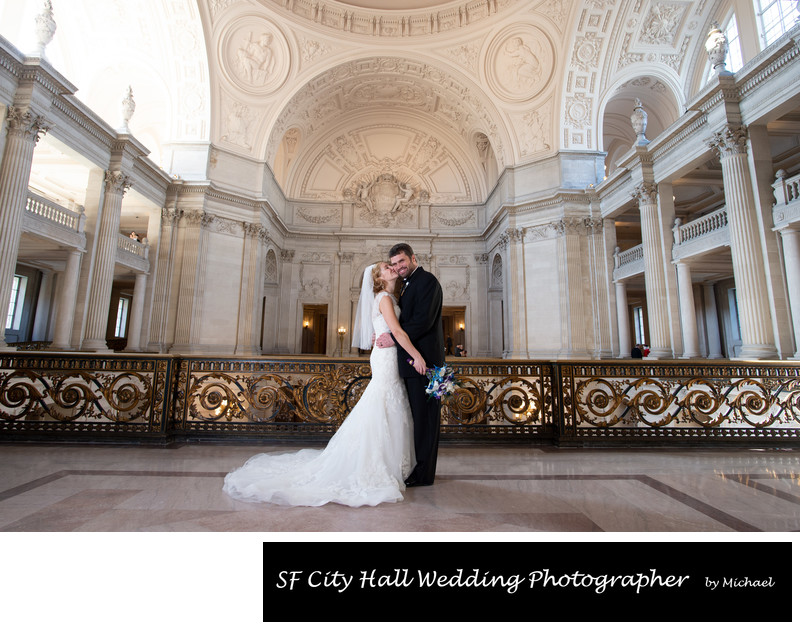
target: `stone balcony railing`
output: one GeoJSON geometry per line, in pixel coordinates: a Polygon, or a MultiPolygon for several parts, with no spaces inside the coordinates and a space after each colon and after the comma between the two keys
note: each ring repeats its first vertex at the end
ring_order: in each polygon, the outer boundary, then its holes
{"type": "Polygon", "coordinates": [[[117,254],[117,262],[135,271],[148,272],[150,266],[148,257],[149,253],[149,245],[146,238],[141,242],[124,235],[118,235],[117,254]]]}
{"type": "Polygon", "coordinates": [[[674,244],[672,252],[674,260],[678,260],[710,251],[722,247],[730,246],[730,238],[728,226],[727,211],[724,207],[683,225],[680,218],[676,219],[673,229],[674,244]]]}
{"type": "Polygon", "coordinates": [[[613,275],[615,282],[632,276],[644,273],[644,255],[643,244],[638,245],[625,251],[620,251],[618,247],[614,254],[614,271],[613,275]]]}
{"type": "Polygon", "coordinates": [[[85,248],[85,236],[84,231],[86,219],[82,206],[77,206],[78,210],[71,210],[41,196],[29,191],[26,200],[23,230],[65,245],[81,249],[85,248]]]}
{"type": "Polygon", "coordinates": [[[776,175],[776,179],[773,185],[774,194],[776,202],[773,208],[773,220],[775,228],[779,229],[787,226],[792,223],[800,222],[800,173],[789,178],[784,170],[780,170],[776,175]]]}

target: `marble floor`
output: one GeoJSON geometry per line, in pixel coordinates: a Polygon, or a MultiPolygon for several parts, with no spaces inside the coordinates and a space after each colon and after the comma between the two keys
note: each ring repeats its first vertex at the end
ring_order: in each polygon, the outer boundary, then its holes
{"type": "Polygon", "coordinates": [[[800,530],[800,450],[766,449],[565,449],[512,446],[468,446],[443,444],[440,451],[437,481],[433,486],[407,489],[404,502],[354,509],[334,504],[311,509],[236,502],[221,491],[223,476],[257,452],[285,450],[293,446],[186,444],[171,448],[8,444],[0,445],[0,532],[681,532],[794,532],[800,530]]]}

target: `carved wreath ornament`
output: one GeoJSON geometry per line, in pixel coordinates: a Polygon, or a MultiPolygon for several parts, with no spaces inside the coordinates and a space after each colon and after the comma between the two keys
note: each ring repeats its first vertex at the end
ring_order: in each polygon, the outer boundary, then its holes
{"type": "Polygon", "coordinates": [[[410,218],[410,211],[419,205],[420,198],[425,196],[425,191],[416,191],[411,183],[398,180],[393,174],[385,173],[373,179],[365,181],[357,185],[355,196],[356,207],[360,209],[360,218],[372,225],[387,227],[410,218]]]}

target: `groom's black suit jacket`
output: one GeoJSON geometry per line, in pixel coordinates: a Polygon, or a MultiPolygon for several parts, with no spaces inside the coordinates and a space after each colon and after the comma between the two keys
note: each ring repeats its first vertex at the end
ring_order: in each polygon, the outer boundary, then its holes
{"type": "MultiPolygon", "coordinates": [[[[422,355],[428,367],[443,366],[445,361],[443,334],[441,316],[443,297],[442,288],[436,277],[418,266],[409,277],[408,282],[399,299],[400,310],[399,323],[414,345],[422,355]]],[[[403,348],[397,345],[400,376],[405,378],[419,375],[408,362],[409,356],[403,348]]]]}

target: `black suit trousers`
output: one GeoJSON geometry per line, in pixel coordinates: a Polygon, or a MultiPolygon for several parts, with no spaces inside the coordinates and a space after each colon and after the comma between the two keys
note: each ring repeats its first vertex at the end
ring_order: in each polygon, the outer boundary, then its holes
{"type": "Polygon", "coordinates": [[[427,376],[420,376],[404,378],[414,422],[414,441],[417,464],[415,468],[409,476],[408,482],[423,485],[431,485],[434,481],[437,465],[441,404],[437,399],[428,397],[425,391],[428,381],[427,376]]]}

